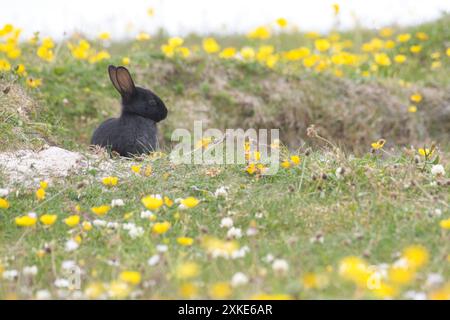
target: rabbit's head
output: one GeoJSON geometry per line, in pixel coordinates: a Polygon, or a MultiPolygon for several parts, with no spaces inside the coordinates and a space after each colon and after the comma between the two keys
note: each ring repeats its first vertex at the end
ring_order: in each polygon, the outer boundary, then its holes
{"type": "Polygon", "coordinates": [[[167,114],[167,110],[162,100],[150,90],[135,86],[132,78],[128,70],[122,66],[117,67],[110,65],[108,68],[109,76],[114,86],[122,96],[122,114],[135,114],[152,120],[158,122],[166,118],[167,114]]]}

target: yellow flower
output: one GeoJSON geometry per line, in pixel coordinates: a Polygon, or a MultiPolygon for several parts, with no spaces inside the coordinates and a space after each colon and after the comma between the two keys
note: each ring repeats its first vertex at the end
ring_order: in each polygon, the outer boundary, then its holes
{"type": "Polygon", "coordinates": [[[331,6],[333,7],[334,15],[336,16],[338,15],[340,11],[340,7],[338,3],[335,3],[331,6]]]}
{"type": "Polygon", "coordinates": [[[270,32],[268,28],[264,26],[259,26],[261,27],[258,27],[249,33],[247,36],[252,39],[257,39],[264,40],[269,38],[270,36],[270,32]]]}
{"type": "Polygon", "coordinates": [[[327,51],[330,47],[331,46],[330,42],[326,39],[317,39],[314,44],[316,49],[321,52],[327,51]]]}
{"type": "Polygon", "coordinates": [[[277,25],[282,28],[285,28],[286,27],[288,23],[286,19],[284,18],[278,18],[276,21],[277,25]]]}
{"type": "Polygon", "coordinates": [[[302,278],[302,283],[304,288],[307,289],[319,289],[323,288],[328,285],[328,278],[327,276],[323,274],[307,273],[302,278]]]}
{"type": "Polygon", "coordinates": [[[429,39],[429,36],[424,32],[417,32],[416,34],[416,38],[422,41],[425,41],[429,39]]]}
{"type": "Polygon", "coordinates": [[[146,41],[151,39],[149,38],[151,38],[149,34],[144,32],[139,33],[136,37],[136,40],[141,41],[146,41]]]}
{"type": "Polygon", "coordinates": [[[410,100],[416,103],[420,103],[422,101],[422,97],[420,93],[416,93],[410,96],[410,100]]]}
{"type": "Polygon", "coordinates": [[[72,43],[68,43],[68,46],[71,52],[72,56],[76,59],[80,60],[84,60],[88,59],[91,47],[89,42],[83,39],[78,42],[78,45],[73,45],[72,43]]]}
{"type": "Polygon", "coordinates": [[[152,167],[149,165],[147,165],[144,171],[144,175],[147,177],[149,177],[151,175],[152,171],[152,167]]]}
{"type": "Polygon", "coordinates": [[[199,274],[199,266],[194,262],[186,262],[181,264],[176,268],[175,273],[176,277],[180,279],[189,279],[195,277],[199,274]]]}
{"type": "Polygon", "coordinates": [[[53,61],[54,57],[53,51],[50,48],[43,45],[38,48],[36,53],[38,56],[40,58],[45,61],[49,62],[53,61]]]}
{"type": "Polygon", "coordinates": [[[409,266],[413,268],[417,268],[422,266],[426,264],[428,261],[429,256],[428,252],[425,247],[418,245],[413,245],[404,249],[402,256],[404,258],[407,260],[409,266]]]}
{"type": "Polygon", "coordinates": [[[380,298],[392,298],[397,295],[398,291],[397,288],[383,282],[380,283],[380,284],[370,291],[374,294],[374,295],[380,298]]]}
{"type": "Polygon", "coordinates": [[[422,49],[423,48],[419,45],[415,45],[410,47],[410,51],[413,53],[419,53],[422,49]]]}
{"type": "Polygon", "coordinates": [[[281,161],[281,166],[286,169],[290,167],[291,165],[292,164],[288,161],[283,161],[282,163],[281,161]]]}
{"type": "Polygon", "coordinates": [[[219,45],[214,38],[207,38],[203,40],[203,47],[204,51],[210,54],[211,53],[215,53],[219,51],[220,50],[220,46],[219,45]]]}
{"type": "Polygon", "coordinates": [[[415,270],[412,268],[407,267],[409,266],[393,266],[389,268],[388,277],[389,279],[392,283],[400,285],[404,285],[409,283],[414,280],[415,274],[415,270]]]}
{"type": "Polygon", "coordinates": [[[123,57],[122,60],[122,64],[125,65],[125,66],[130,64],[130,58],[128,57],[123,57]]]}
{"type": "Polygon", "coordinates": [[[11,70],[11,66],[9,62],[8,61],[4,59],[0,59],[0,72],[3,71],[9,71],[11,70]]]}
{"type": "Polygon", "coordinates": [[[197,286],[193,283],[187,282],[189,283],[184,283],[180,286],[179,291],[178,290],[180,296],[185,299],[189,299],[194,297],[197,295],[198,291],[198,290],[197,286]]]}
{"type": "Polygon", "coordinates": [[[440,226],[441,228],[449,230],[450,228],[450,217],[449,219],[441,220],[440,222],[440,226]]]}
{"type": "Polygon", "coordinates": [[[102,179],[102,183],[106,186],[116,186],[118,183],[118,177],[112,176],[108,176],[110,177],[105,177],[102,179]]]}
{"type": "Polygon", "coordinates": [[[110,38],[110,34],[107,32],[103,32],[99,34],[98,37],[101,40],[109,40],[110,38]]]}
{"type": "Polygon", "coordinates": [[[384,53],[377,53],[376,55],[375,53],[374,59],[377,64],[383,66],[389,66],[391,65],[391,61],[388,55],[384,53]]]}
{"type": "Polygon", "coordinates": [[[119,277],[121,281],[134,285],[138,285],[141,281],[141,275],[139,272],[135,271],[125,271],[121,272],[119,277]]]}
{"type": "Polygon", "coordinates": [[[240,54],[244,60],[250,60],[254,59],[255,55],[255,50],[253,48],[249,47],[244,47],[240,49],[240,54]]]}
{"type": "Polygon", "coordinates": [[[167,232],[171,227],[171,226],[170,222],[166,221],[159,223],[155,223],[152,228],[152,231],[157,234],[163,234],[167,232]]]}
{"type": "Polygon", "coordinates": [[[160,208],[163,204],[163,200],[161,197],[151,196],[147,196],[143,198],[142,197],[141,201],[146,208],[150,210],[155,210],[160,208]]]}
{"type": "Polygon", "coordinates": [[[33,217],[28,216],[30,215],[26,215],[24,216],[16,217],[15,220],[16,225],[22,227],[30,227],[35,225],[37,221],[37,218],[33,217]]]}
{"type": "Polygon", "coordinates": [[[98,298],[104,293],[105,289],[102,283],[98,282],[94,282],[87,285],[84,291],[85,294],[87,298],[92,299],[96,299],[98,298]]]}
{"type": "Polygon", "coordinates": [[[189,57],[191,53],[189,48],[185,47],[180,47],[176,49],[176,52],[182,56],[184,58],[185,58],[189,57]]]}
{"type": "Polygon", "coordinates": [[[184,206],[188,208],[192,208],[198,205],[200,201],[197,199],[193,197],[188,197],[182,200],[181,199],[181,204],[184,206]]]}
{"type": "Polygon", "coordinates": [[[40,79],[27,78],[26,83],[29,87],[33,88],[37,88],[37,87],[41,86],[42,82],[42,80],[40,79]]]}
{"type": "Polygon", "coordinates": [[[362,259],[354,256],[350,256],[341,260],[339,264],[339,274],[344,278],[352,281],[356,284],[361,287],[367,287],[367,282],[372,273],[370,270],[369,265],[362,259]]]}
{"type": "Polygon", "coordinates": [[[296,165],[299,165],[301,161],[301,159],[298,155],[294,155],[290,157],[291,162],[296,165]]]}
{"type": "Polygon", "coordinates": [[[88,63],[94,64],[100,61],[110,59],[111,56],[110,55],[107,51],[103,50],[99,52],[90,56],[88,60],[90,62],[88,63]]]}
{"type": "Polygon", "coordinates": [[[177,240],[178,243],[183,246],[190,246],[192,245],[194,240],[192,239],[194,238],[186,237],[178,237],[177,240]]]}
{"type": "Polygon", "coordinates": [[[89,221],[84,221],[83,220],[82,227],[84,231],[88,231],[92,230],[93,226],[92,225],[89,221]]]}
{"type": "Polygon", "coordinates": [[[446,55],[450,57],[450,48],[447,48],[446,53],[446,55]]]}
{"type": "Polygon", "coordinates": [[[56,222],[57,218],[57,215],[45,214],[40,217],[40,222],[45,225],[52,225],[56,222]]]}
{"type": "Polygon", "coordinates": [[[110,283],[108,290],[109,295],[114,298],[120,299],[124,299],[125,298],[130,294],[131,290],[131,289],[126,282],[118,281],[114,281],[110,283]]]}
{"type": "Polygon", "coordinates": [[[72,215],[64,219],[64,223],[70,227],[74,227],[78,225],[80,221],[80,216],[78,215],[72,215]]]}
{"type": "Polygon", "coordinates": [[[48,188],[48,182],[46,181],[41,181],[40,183],[40,187],[45,190],[46,189],[48,188]]]}
{"type": "Polygon", "coordinates": [[[148,8],[147,11],[147,15],[151,17],[155,16],[154,15],[154,9],[152,8],[148,8]]]}
{"type": "Polygon", "coordinates": [[[405,55],[404,55],[398,54],[400,55],[396,55],[394,58],[394,61],[400,64],[404,63],[406,60],[407,59],[405,55]]]}
{"type": "Polygon", "coordinates": [[[248,165],[246,169],[246,170],[250,175],[254,175],[252,174],[256,173],[257,169],[255,164],[253,163],[252,163],[248,165]]]}
{"type": "Polygon", "coordinates": [[[109,205],[103,205],[96,207],[92,207],[91,210],[93,213],[99,216],[102,216],[106,214],[111,208],[109,205]]]}
{"type": "Polygon", "coordinates": [[[233,58],[236,54],[236,49],[233,47],[226,47],[228,48],[224,48],[219,55],[220,58],[228,59],[233,58]]]}
{"type": "Polygon", "coordinates": [[[173,203],[173,202],[169,197],[165,196],[164,197],[164,204],[168,207],[172,207],[173,203]]]}
{"type": "Polygon", "coordinates": [[[8,209],[10,206],[10,204],[8,200],[3,198],[0,198],[0,209],[8,209]]]}
{"type": "Polygon", "coordinates": [[[260,294],[256,294],[249,298],[252,300],[291,300],[293,299],[291,295],[285,294],[270,294],[262,293],[260,294]]]}
{"type": "Polygon", "coordinates": [[[182,46],[184,42],[184,39],[180,37],[172,37],[168,39],[168,45],[174,48],[177,47],[182,46]]]}
{"type": "Polygon", "coordinates": [[[381,149],[384,145],[386,141],[385,139],[380,139],[377,141],[372,143],[371,146],[374,150],[376,150],[381,149]]]}
{"type": "Polygon", "coordinates": [[[135,173],[139,174],[141,170],[142,165],[132,165],[131,168],[131,170],[135,173]]]}
{"type": "Polygon", "coordinates": [[[43,188],[39,188],[36,192],[35,194],[37,199],[41,201],[41,200],[45,199],[46,193],[44,189],[43,188]]]}
{"type": "Polygon", "coordinates": [[[407,33],[403,34],[399,34],[397,37],[397,41],[400,42],[407,42],[411,39],[411,35],[407,33]]]}
{"type": "Polygon", "coordinates": [[[410,105],[408,108],[408,112],[412,113],[416,113],[417,111],[417,107],[414,105],[410,105]]]}
{"type": "Polygon", "coordinates": [[[19,64],[19,66],[18,64],[15,70],[16,74],[20,76],[26,76],[27,74],[27,72],[25,66],[23,64],[19,64]]]}
{"type": "Polygon", "coordinates": [[[232,293],[231,286],[226,282],[220,282],[213,284],[210,289],[209,292],[212,298],[217,299],[224,299],[228,298],[231,294],[232,293]]]}
{"type": "Polygon", "coordinates": [[[424,157],[428,157],[432,155],[433,153],[433,151],[427,148],[419,148],[418,151],[419,154],[424,157]]]}
{"type": "Polygon", "coordinates": [[[431,65],[431,69],[437,69],[441,67],[442,65],[443,64],[439,61],[433,61],[431,65]]]}
{"type": "Polygon", "coordinates": [[[380,30],[379,35],[384,38],[388,38],[392,36],[394,31],[390,28],[386,27],[380,30]]]}

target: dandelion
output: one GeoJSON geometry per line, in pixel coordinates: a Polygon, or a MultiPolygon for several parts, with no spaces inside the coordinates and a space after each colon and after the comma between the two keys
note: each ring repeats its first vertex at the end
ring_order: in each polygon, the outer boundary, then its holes
{"type": "Polygon", "coordinates": [[[131,167],[131,171],[137,174],[139,174],[141,170],[142,165],[132,165],[131,167]]]}
{"type": "Polygon", "coordinates": [[[27,75],[27,71],[26,70],[25,65],[21,64],[18,64],[15,70],[16,74],[21,77],[23,77],[27,75]]]}
{"type": "Polygon", "coordinates": [[[281,167],[285,169],[288,169],[291,165],[292,164],[288,161],[286,160],[282,162],[281,163],[281,167]]]}
{"type": "Polygon", "coordinates": [[[194,240],[193,238],[187,237],[178,237],[177,239],[177,243],[183,246],[191,246],[193,244],[194,240]]]}
{"type": "Polygon", "coordinates": [[[255,50],[253,48],[249,47],[244,47],[240,49],[240,54],[243,59],[247,61],[254,59],[255,55],[255,50]]]}
{"type": "Polygon", "coordinates": [[[247,35],[249,38],[254,39],[264,40],[270,38],[271,35],[269,30],[268,28],[264,26],[259,26],[261,27],[258,27],[252,31],[247,35]]]}
{"type": "Polygon", "coordinates": [[[278,18],[276,21],[277,25],[281,28],[285,28],[286,27],[288,23],[286,19],[284,18],[278,18]]]}
{"type": "Polygon", "coordinates": [[[420,103],[422,100],[423,99],[421,94],[419,93],[415,93],[411,95],[410,98],[411,101],[416,103],[420,103]]]}
{"type": "Polygon", "coordinates": [[[408,110],[408,112],[412,113],[416,113],[417,111],[417,106],[413,105],[410,105],[407,110],[408,110]]]}
{"type": "Polygon", "coordinates": [[[423,48],[419,45],[415,45],[410,47],[410,51],[413,53],[419,53],[422,49],[423,48]]]}
{"type": "Polygon", "coordinates": [[[369,278],[372,274],[367,263],[363,259],[353,256],[349,256],[341,260],[339,264],[339,274],[344,278],[352,281],[361,287],[367,287],[367,282],[369,278]]]}
{"type": "Polygon", "coordinates": [[[392,29],[392,28],[385,27],[380,30],[379,35],[384,38],[388,38],[392,36],[394,32],[392,29]]]}
{"type": "Polygon", "coordinates": [[[218,52],[220,49],[220,47],[216,40],[213,38],[207,38],[203,40],[203,48],[205,52],[209,54],[218,52]]]}
{"type": "Polygon", "coordinates": [[[84,231],[88,231],[92,230],[93,226],[92,226],[91,222],[87,221],[83,221],[82,226],[82,227],[84,231]]]}
{"type": "Polygon", "coordinates": [[[139,41],[146,41],[150,40],[151,36],[147,33],[143,32],[141,32],[136,36],[136,40],[139,41]]]}
{"type": "Polygon", "coordinates": [[[91,210],[93,213],[99,216],[103,216],[112,208],[108,205],[103,205],[96,207],[92,207],[91,210]]]}
{"type": "Polygon", "coordinates": [[[112,176],[107,176],[109,177],[104,177],[102,180],[103,185],[108,186],[116,186],[118,183],[118,177],[112,176]]]}
{"type": "Polygon", "coordinates": [[[184,199],[183,199],[180,201],[181,205],[180,204],[180,209],[193,208],[197,206],[199,204],[200,200],[199,200],[194,197],[188,197],[184,199]]]}
{"type": "Polygon", "coordinates": [[[141,275],[139,272],[135,271],[124,271],[122,272],[121,272],[119,277],[121,281],[128,283],[132,285],[138,285],[141,281],[141,275]]]}
{"type": "Polygon", "coordinates": [[[3,71],[9,71],[11,70],[11,66],[9,62],[8,61],[4,59],[0,59],[0,72],[3,71]]]}
{"type": "Polygon", "coordinates": [[[433,149],[431,150],[427,148],[419,148],[418,151],[419,155],[420,155],[426,158],[430,157],[433,153],[433,149]]]}
{"type": "Polygon", "coordinates": [[[405,258],[408,263],[408,265],[414,268],[416,268],[420,267],[424,265],[428,262],[429,255],[427,251],[423,246],[417,245],[413,245],[404,249],[402,256],[405,258]]]}
{"type": "Polygon", "coordinates": [[[335,17],[336,16],[338,15],[340,11],[340,7],[338,3],[334,3],[332,6],[335,17]]]}
{"type": "Polygon", "coordinates": [[[232,47],[228,47],[226,48],[225,48],[220,52],[219,57],[225,59],[229,59],[235,57],[237,50],[236,52],[236,48],[232,47]]]}
{"type": "Polygon", "coordinates": [[[0,198],[0,209],[8,209],[10,206],[10,204],[8,200],[3,198],[0,198]]]}
{"type": "Polygon", "coordinates": [[[415,36],[416,36],[416,38],[422,41],[425,41],[429,39],[429,36],[424,32],[417,32],[415,36]]]}
{"type": "Polygon", "coordinates": [[[49,226],[54,224],[55,223],[57,219],[57,215],[47,214],[45,214],[41,216],[40,219],[39,219],[42,224],[47,225],[49,226]]]}
{"type": "Polygon", "coordinates": [[[294,155],[290,157],[291,162],[295,165],[299,165],[301,160],[301,159],[298,155],[294,155]]]}
{"type": "Polygon", "coordinates": [[[23,215],[25,216],[20,216],[15,218],[15,222],[17,226],[24,227],[30,227],[35,225],[37,221],[37,218],[29,215],[23,215]]]}
{"type": "Polygon", "coordinates": [[[26,83],[30,88],[36,88],[42,85],[42,81],[41,79],[27,78],[26,83]]]}
{"type": "Polygon", "coordinates": [[[78,225],[80,221],[80,216],[78,215],[72,215],[64,219],[64,223],[68,226],[70,227],[74,227],[78,225]]]}
{"type": "Polygon", "coordinates": [[[107,32],[103,32],[98,35],[98,39],[105,41],[110,39],[111,37],[109,33],[107,32]]]}
{"type": "Polygon", "coordinates": [[[231,294],[232,290],[229,284],[225,282],[220,282],[213,284],[210,289],[209,292],[212,298],[217,299],[224,299],[228,298],[231,294]]]}
{"type": "Polygon", "coordinates": [[[330,42],[326,39],[316,39],[314,43],[316,50],[321,51],[319,52],[324,52],[328,50],[331,46],[330,42]]]}
{"type": "Polygon", "coordinates": [[[449,219],[445,219],[440,221],[440,227],[443,229],[449,230],[450,228],[450,217],[449,219]]]}
{"type": "Polygon", "coordinates": [[[402,43],[407,42],[411,39],[411,35],[407,33],[403,34],[399,34],[397,37],[397,41],[402,43]]]}
{"type": "Polygon", "coordinates": [[[376,55],[375,53],[374,59],[377,64],[381,66],[389,66],[391,65],[391,61],[388,55],[384,53],[377,53],[376,55]]]}
{"type": "Polygon", "coordinates": [[[372,149],[377,150],[382,149],[386,141],[385,139],[380,139],[377,141],[372,143],[371,145],[372,149]]]}
{"type": "Polygon", "coordinates": [[[147,196],[141,199],[142,204],[148,209],[151,210],[156,210],[160,208],[163,204],[164,203],[162,198],[160,197],[162,196],[156,196],[150,195],[152,196],[147,196]]]}
{"type": "Polygon", "coordinates": [[[405,62],[407,58],[405,57],[407,56],[403,55],[399,54],[400,55],[396,55],[394,58],[394,61],[399,64],[401,64],[405,62]]]}
{"type": "Polygon", "coordinates": [[[154,233],[159,234],[163,234],[167,232],[171,227],[171,226],[170,222],[166,221],[162,222],[153,224],[152,230],[154,233]]]}
{"type": "Polygon", "coordinates": [[[198,292],[198,289],[196,285],[192,283],[188,282],[190,283],[183,283],[180,287],[178,291],[180,296],[186,299],[188,299],[192,298],[196,296],[198,292]]]}
{"type": "Polygon", "coordinates": [[[188,279],[196,277],[199,273],[199,266],[194,262],[186,262],[181,264],[176,268],[175,273],[176,277],[180,279],[188,279]]]}

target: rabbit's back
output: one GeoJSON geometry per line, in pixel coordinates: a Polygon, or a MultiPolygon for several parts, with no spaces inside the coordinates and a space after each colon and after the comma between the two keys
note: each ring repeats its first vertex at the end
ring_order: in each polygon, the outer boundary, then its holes
{"type": "Polygon", "coordinates": [[[153,120],[136,115],[123,115],[119,118],[111,118],[102,123],[95,131],[92,138],[92,144],[101,146],[118,153],[122,156],[126,156],[137,155],[151,152],[157,148],[157,129],[156,124],[153,120]]]}

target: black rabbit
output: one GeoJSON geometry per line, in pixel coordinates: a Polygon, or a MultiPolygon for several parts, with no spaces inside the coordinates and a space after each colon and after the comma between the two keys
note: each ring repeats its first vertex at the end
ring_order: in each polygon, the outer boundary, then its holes
{"type": "Polygon", "coordinates": [[[110,78],[114,86],[119,92],[122,98],[122,111],[119,118],[111,118],[103,122],[94,132],[91,143],[94,145],[98,145],[106,148],[110,151],[114,151],[123,156],[127,157],[155,151],[158,145],[157,138],[157,122],[166,118],[168,112],[162,100],[155,94],[151,91],[140,87],[136,87],[129,72],[126,68],[121,66],[117,67],[111,65],[108,68],[110,78]]]}

